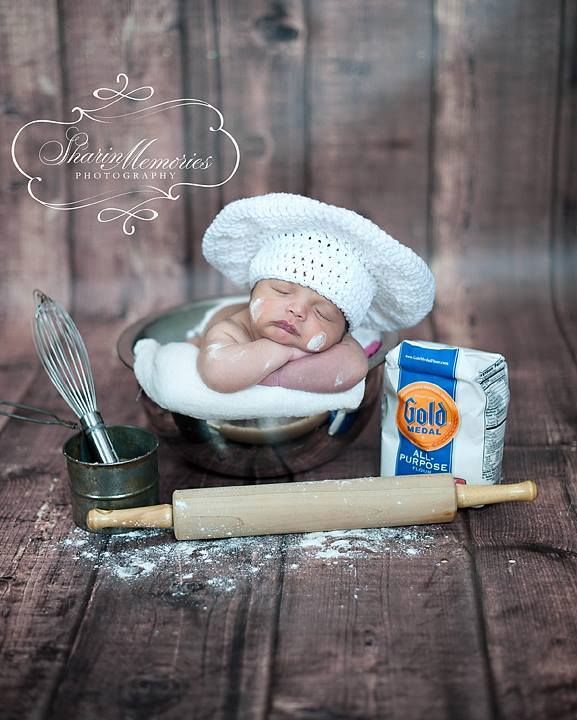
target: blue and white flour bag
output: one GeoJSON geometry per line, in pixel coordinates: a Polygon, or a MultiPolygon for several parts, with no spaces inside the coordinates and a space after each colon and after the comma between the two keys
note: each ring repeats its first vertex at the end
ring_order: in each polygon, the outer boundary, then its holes
{"type": "Polygon", "coordinates": [[[403,341],[387,354],[385,365],[382,429],[381,474],[385,476],[425,473],[450,473],[472,484],[492,484],[500,482],[509,392],[506,360],[501,355],[477,350],[421,341],[403,341]]]}

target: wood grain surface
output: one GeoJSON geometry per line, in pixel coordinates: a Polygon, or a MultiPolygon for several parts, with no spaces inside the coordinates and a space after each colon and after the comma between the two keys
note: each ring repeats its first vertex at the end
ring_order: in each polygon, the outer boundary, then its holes
{"type": "MultiPolygon", "coordinates": [[[[32,290],[39,286],[49,293],[57,290],[62,302],[70,301],[71,279],[69,268],[70,249],[67,241],[65,213],[59,213],[32,201],[26,193],[27,182],[14,166],[11,156],[11,147],[14,136],[23,125],[38,118],[60,119],[62,96],[56,3],[48,2],[39,7],[30,2],[14,5],[2,1],[0,5],[0,82],[3,110],[0,121],[0,180],[1,184],[0,219],[2,238],[0,245],[0,322],[3,338],[11,341],[2,343],[2,361],[21,358],[32,352],[32,344],[28,325],[22,323],[22,317],[29,317],[33,309],[32,290]],[[36,43],[29,42],[29,37],[37,37],[36,43]]],[[[45,184],[42,197],[49,202],[64,201],[66,193],[64,177],[52,174],[45,184]]],[[[36,126],[29,145],[43,141],[42,131],[36,126]]],[[[31,153],[34,149],[26,147],[26,152],[31,153]]]]}
{"type": "MultiPolygon", "coordinates": [[[[274,191],[298,192],[359,210],[430,261],[437,279],[437,302],[431,317],[404,335],[504,353],[508,361],[511,393],[504,460],[505,481],[537,480],[541,494],[535,502],[463,511],[450,526],[178,544],[163,530],[113,537],[86,534],[72,525],[68,481],[61,448],[70,431],[0,418],[0,716],[4,720],[172,719],[429,720],[571,720],[577,715],[577,515],[577,255],[575,242],[577,195],[575,0],[439,0],[348,3],[343,0],[114,2],[0,2],[0,399],[33,403],[67,417],[68,410],[38,366],[30,339],[31,291],[38,285],[71,307],[89,349],[101,412],[108,423],[146,424],[134,377],[116,358],[115,343],[122,330],[138,317],[173,304],[232,290],[203,260],[199,244],[205,228],[224,203],[242,196],[274,191]],[[113,85],[118,72],[127,72],[133,86],[152,85],[160,101],[176,97],[203,98],[220,108],[241,149],[241,165],[235,178],[221,188],[189,190],[154,222],[141,222],[131,238],[88,212],[63,213],[32,202],[10,156],[11,139],[23,124],[37,118],[69,119],[72,106],[88,101],[94,88],[113,85]]],[[[376,407],[362,433],[339,456],[318,468],[280,478],[279,482],[373,475],[379,472],[379,413],[376,407]]],[[[178,488],[242,483],[242,479],[206,474],[163,443],[159,450],[162,503],[178,488]]],[[[185,109],[166,125],[154,117],[125,140],[161,134],[175,153],[193,152],[204,136],[195,114],[185,109]]],[[[45,198],[65,202],[81,197],[70,172],[50,177],[45,198]]],[[[214,138],[210,150],[223,168],[231,151],[214,138]]],[[[95,137],[104,146],[111,138],[104,125],[95,137]]]]}

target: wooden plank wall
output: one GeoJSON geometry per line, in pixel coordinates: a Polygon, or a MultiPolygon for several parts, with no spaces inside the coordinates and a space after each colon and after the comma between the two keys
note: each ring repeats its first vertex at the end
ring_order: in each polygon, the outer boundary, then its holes
{"type": "MultiPolygon", "coordinates": [[[[151,310],[230,288],[207,267],[199,252],[202,232],[223,203],[238,197],[270,191],[300,192],[355,208],[380,223],[431,260],[439,278],[438,312],[430,332],[447,341],[483,345],[480,325],[492,339],[507,330],[495,310],[503,306],[502,286],[519,332],[525,332],[513,304],[525,307],[540,293],[547,295],[550,313],[538,321],[570,322],[574,285],[569,268],[575,268],[572,103],[574,0],[543,3],[537,0],[401,2],[327,0],[156,2],[12,2],[1,0],[2,153],[0,309],[3,333],[15,340],[2,352],[17,357],[29,352],[30,289],[38,284],[69,304],[79,316],[131,320],[151,310]],[[29,199],[9,155],[10,140],[23,123],[39,117],[68,118],[71,107],[88,99],[93,88],[112,84],[118,71],[126,71],[133,86],[152,84],[159,100],[186,95],[204,98],[222,109],[243,155],[237,176],[222,188],[185,190],[182,200],[152,223],[141,223],[132,239],[123,235],[115,224],[98,224],[92,211],[64,213],[43,208],[29,199]],[[462,312],[450,311],[456,301],[462,312]]],[[[173,149],[193,147],[194,127],[184,112],[156,130],[173,139],[173,149]]],[[[83,191],[67,176],[51,189],[52,198],[71,201],[83,191]]],[[[108,141],[103,129],[94,141],[108,141]]],[[[575,342],[568,328],[567,344],[575,342]]]]}

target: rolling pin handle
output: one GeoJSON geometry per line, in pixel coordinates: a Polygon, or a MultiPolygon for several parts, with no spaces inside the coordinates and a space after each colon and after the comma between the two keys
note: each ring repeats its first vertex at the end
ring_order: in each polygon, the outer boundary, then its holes
{"type": "Polygon", "coordinates": [[[118,510],[109,510],[94,508],[88,512],[86,522],[88,529],[96,532],[105,528],[172,528],[173,522],[172,504],[148,506],[118,510]]]}
{"type": "Polygon", "coordinates": [[[537,484],[533,481],[526,481],[521,483],[497,485],[455,485],[457,497],[457,504],[458,508],[472,507],[478,505],[517,501],[532,502],[537,496],[537,484]]]}

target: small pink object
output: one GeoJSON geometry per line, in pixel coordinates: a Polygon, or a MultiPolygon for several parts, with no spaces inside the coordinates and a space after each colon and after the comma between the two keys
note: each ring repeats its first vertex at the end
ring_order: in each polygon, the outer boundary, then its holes
{"type": "Polygon", "coordinates": [[[382,342],[378,340],[374,340],[367,346],[363,350],[366,357],[369,358],[377,352],[381,346],[382,342]]]}

